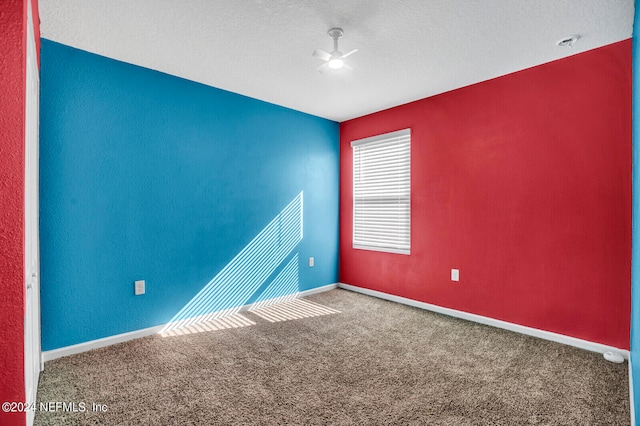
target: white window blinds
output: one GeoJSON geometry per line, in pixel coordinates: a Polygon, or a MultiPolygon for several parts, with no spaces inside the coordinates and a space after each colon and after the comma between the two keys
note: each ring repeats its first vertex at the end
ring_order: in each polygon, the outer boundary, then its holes
{"type": "Polygon", "coordinates": [[[353,153],[353,246],[355,248],[406,254],[410,254],[410,128],[399,131],[351,142],[353,153]]]}

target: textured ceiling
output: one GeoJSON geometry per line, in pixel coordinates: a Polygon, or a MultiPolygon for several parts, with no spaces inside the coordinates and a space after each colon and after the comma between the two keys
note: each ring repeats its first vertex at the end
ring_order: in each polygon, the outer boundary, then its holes
{"type": "Polygon", "coordinates": [[[629,38],[632,34],[634,0],[256,0],[40,0],[42,37],[84,50],[206,84],[337,121],[341,121],[499,76],[629,38]],[[340,51],[360,50],[346,61],[355,71],[322,74],[315,70],[322,62],[311,55],[315,47],[331,51],[332,42],[326,30],[336,26],[344,29],[345,35],[340,41],[340,51]],[[556,41],[576,33],[583,37],[572,47],[557,47],[556,41]]]}

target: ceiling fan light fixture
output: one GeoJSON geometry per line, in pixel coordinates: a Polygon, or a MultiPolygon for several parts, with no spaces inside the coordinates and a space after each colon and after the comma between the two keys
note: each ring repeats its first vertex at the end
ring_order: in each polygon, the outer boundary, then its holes
{"type": "Polygon", "coordinates": [[[335,57],[335,58],[330,59],[327,64],[329,68],[337,70],[337,69],[341,69],[344,65],[344,61],[340,58],[339,57],[335,57]]]}

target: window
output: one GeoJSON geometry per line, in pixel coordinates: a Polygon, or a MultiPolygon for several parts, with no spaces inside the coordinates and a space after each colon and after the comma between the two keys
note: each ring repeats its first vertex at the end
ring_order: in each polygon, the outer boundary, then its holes
{"type": "Polygon", "coordinates": [[[353,153],[353,248],[405,254],[410,254],[410,128],[390,133],[351,142],[353,153]]]}

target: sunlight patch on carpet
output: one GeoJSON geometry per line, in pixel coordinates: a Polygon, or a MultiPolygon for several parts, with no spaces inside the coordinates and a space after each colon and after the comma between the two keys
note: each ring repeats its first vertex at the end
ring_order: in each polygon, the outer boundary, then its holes
{"type": "Polygon", "coordinates": [[[233,328],[237,328],[255,325],[256,323],[241,314],[234,314],[226,316],[212,319],[206,321],[200,322],[174,329],[167,330],[160,333],[162,337],[176,336],[183,335],[214,331],[233,328]]]}
{"type": "Polygon", "coordinates": [[[339,313],[340,311],[315,303],[301,299],[296,299],[281,303],[257,308],[258,309],[251,309],[250,312],[270,322],[276,322],[307,318],[339,313]]]}

